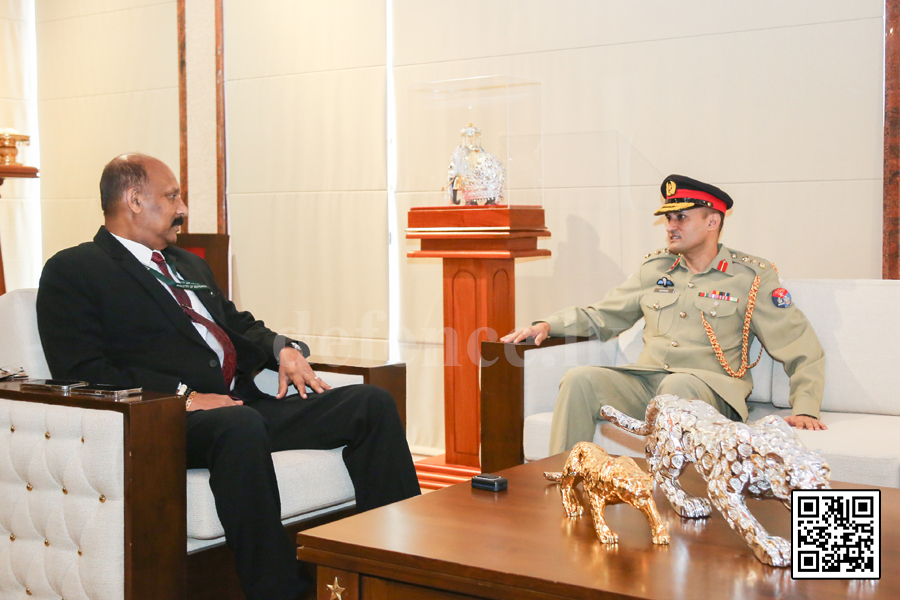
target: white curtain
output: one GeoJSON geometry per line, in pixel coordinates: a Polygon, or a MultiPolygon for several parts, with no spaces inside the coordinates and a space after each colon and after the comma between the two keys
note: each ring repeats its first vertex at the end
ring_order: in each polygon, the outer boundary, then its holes
{"type": "MultiPolygon", "coordinates": [[[[0,0],[0,129],[10,128],[31,137],[31,146],[20,147],[17,162],[34,167],[40,167],[38,126],[36,106],[36,85],[34,0],[0,0]]],[[[6,178],[0,190],[0,240],[7,290],[36,286],[41,268],[41,237],[40,184],[37,180],[6,178]]]]}

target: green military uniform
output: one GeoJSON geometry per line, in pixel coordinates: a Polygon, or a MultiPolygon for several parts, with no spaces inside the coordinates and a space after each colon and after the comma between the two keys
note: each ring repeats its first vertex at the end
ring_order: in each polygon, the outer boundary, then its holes
{"type": "MultiPolygon", "coordinates": [[[[749,369],[740,379],[730,376],[719,362],[701,320],[701,311],[713,330],[729,365],[736,372],[741,366],[743,323],[751,287],[757,275],[760,280],[755,307],[750,324],[748,344],[758,337],[769,354],[783,364],[790,381],[792,413],[818,417],[824,386],[825,355],[813,330],[803,313],[785,297],[771,262],[720,246],[718,253],[707,270],[693,275],[680,258],[664,249],[647,255],[639,271],[599,302],[586,308],[573,307],[558,312],[547,319],[551,336],[594,336],[605,341],[632,327],[642,316],[645,320],[644,348],[636,364],[622,367],[583,367],[569,371],[563,381],[554,414],[550,453],[564,452],[579,440],[591,440],[602,404],[611,404],[635,418],[643,418],[644,407],[656,393],[671,393],[703,399],[731,418],[747,419],[746,399],[753,385],[749,369]]],[[[757,356],[749,356],[751,365],[757,356]]]]}

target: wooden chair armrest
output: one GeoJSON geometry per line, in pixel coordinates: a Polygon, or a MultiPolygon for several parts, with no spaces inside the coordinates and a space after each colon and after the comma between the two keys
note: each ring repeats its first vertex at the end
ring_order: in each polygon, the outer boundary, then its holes
{"type": "Polygon", "coordinates": [[[362,376],[364,384],[375,385],[388,391],[394,399],[404,428],[406,427],[406,363],[389,363],[374,361],[348,359],[342,364],[319,362],[313,356],[309,362],[313,370],[362,376]]]}
{"type": "Polygon", "coordinates": [[[565,338],[548,338],[539,346],[530,341],[513,344],[483,341],[481,347],[482,364],[481,369],[481,463],[483,472],[493,473],[503,469],[524,463],[523,444],[524,412],[524,353],[529,350],[587,341],[586,337],[569,337],[565,338]]]}

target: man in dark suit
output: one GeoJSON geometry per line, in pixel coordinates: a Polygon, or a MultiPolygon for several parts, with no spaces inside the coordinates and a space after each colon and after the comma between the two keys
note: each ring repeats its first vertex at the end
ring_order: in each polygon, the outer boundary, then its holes
{"type": "Polygon", "coordinates": [[[377,387],[359,385],[332,389],[316,376],[305,358],[310,353],[305,344],[279,336],[246,311],[242,312],[220,292],[205,261],[173,245],[187,212],[176,177],[163,162],[144,155],[124,155],[112,160],[104,169],[99,186],[105,222],[92,241],[57,253],[43,268],[37,301],[38,325],[46,358],[54,377],[182,394],[186,400],[187,468],[208,468],[217,508],[246,596],[251,600],[295,600],[306,587],[299,577],[294,549],[280,522],[280,502],[271,452],[289,449],[345,447],[342,454],[356,491],[357,508],[365,510],[420,494],[405,435],[392,397],[377,387]],[[252,383],[254,374],[266,367],[279,372],[279,388],[276,398],[263,393],[252,383]],[[300,393],[286,396],[292,382],[300,393]]]}

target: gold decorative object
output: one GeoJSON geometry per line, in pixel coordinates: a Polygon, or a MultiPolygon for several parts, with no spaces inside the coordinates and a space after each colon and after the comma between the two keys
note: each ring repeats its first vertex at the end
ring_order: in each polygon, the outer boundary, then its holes
{"type": "Polygon", "coordinates": [[[791,544],[789,540],[769,534],[746,507],[745,496],[761,499],[776,498],[790,509],[792,489],[830,489],[830,469],[822,457],[803,446],[784,419],[771,415],[749,424],[731,421],[701,400],[686,400],[673,395],[659,395],[649,402],[643,422],[632,418],[609,406],[604,406],[600,412],[605,419],[630,432],[647,437],[646,454],[651,473],[678,514],[687,518],[706,518],[714,505],[734,530],[741,535],[759,560],[772,566],[786,567],[791,565],[791,544]],[[708,498],[692,497],[680,486],[678,479],[688,463],[693,463],[695,468],[708,484],[708,498]]]}
{"type": "Polygon", "coordinates": [[[329,585],[327,583],[326,587],[331,593],[329,600],[342,600],[342,595],[346,588],[341,587],[337,576],[334,577],[334,583],[329,585]]]}
{"type": "Polygon", "coordinates": [[[581,480],[585,494],[589,497],[595,531],[601,542],[607,544],[617,544],[618,535],[611,531],[605,521],[604,512],[606,505],[624,502],[641,511],[651,525],[653,544],[669,544],[668,527],[659,514],[652,496],[653,486],[650,475],[639,468],[632,458],[625,456],[613,458],[601,447],[589,442],[579,442],[572,449],[562,472],[544,472],[544,478],[557,482],[567,517],[574,518],[583,515],[583,508],[574,494],[573,487],[581,480]]]}
{"type": "Polygon", "coordinates": [[[20,165],[16,160],[18,150],[16,145],[21,144],[28,145],[30,142],[30,136],[24,135],[13,129],[7,128],[0,128],[0,165],[20,165]]]}

